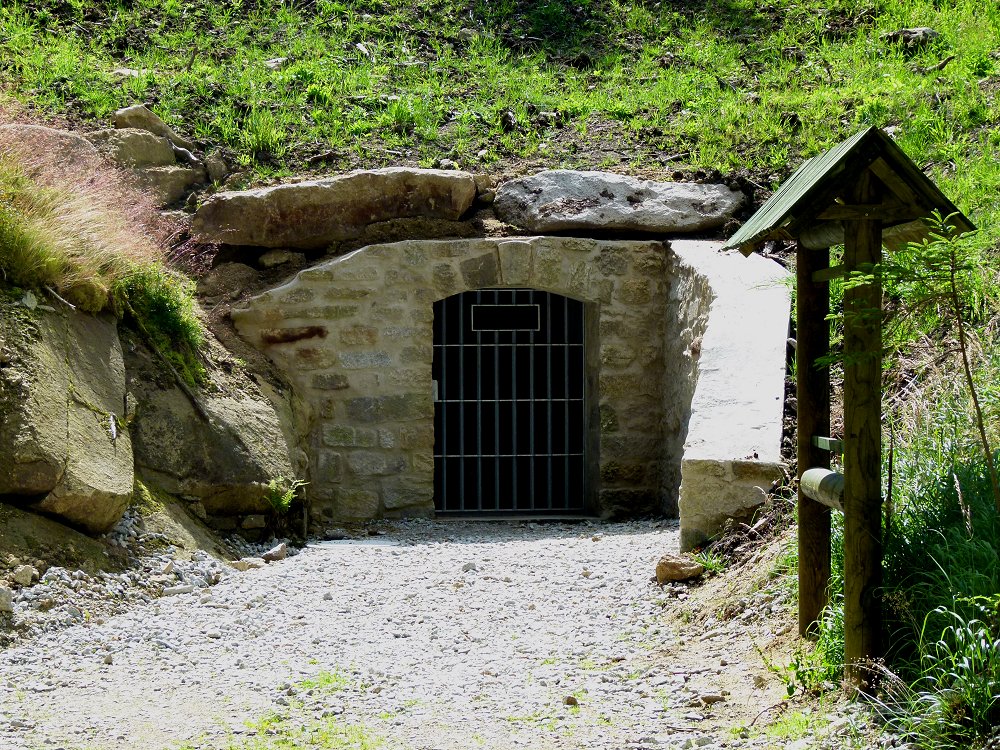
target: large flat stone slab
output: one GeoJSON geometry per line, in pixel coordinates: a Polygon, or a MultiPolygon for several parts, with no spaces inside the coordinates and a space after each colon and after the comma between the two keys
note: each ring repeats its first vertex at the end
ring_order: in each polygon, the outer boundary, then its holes
{"type": "Polygon", "coordinates": [[[469,209],[476,195],[475,181],[471,174],[455,171],[393,168],[368,171],[359,171],[331,178],[260,189],[218,193],[199,208],[193,220],[193,231],[200,242],[267,247],[285,247],[305,249],[323,248],[333,242],[359,237],[367,225],[394,219],[423,217],[437,219],[456,220],[469,209]]]}
{"type": "Polygon", "coordinates": [[[497,191],[494,209],[499,219],[534,232],[554,232],[580,229],[676,233],[698,232],[720,227],[743,206],[745,195],[722,184],[671,183],[650,181],[606,172],[590,171],[552,170],[504,183],[497,191]]]}
{"type": "Polygon", "coordinates": [[[57,517],[89,532],[104,532],[120,518],[130,500],[133,487],[133,452],[123,413],[125,386],[123,357],[114,319],[71,312],[26,311],[11,308],[0,311],[0,338],[6,362],[0,373],[0,494],[20,499],[21,504],[57,517]]]}

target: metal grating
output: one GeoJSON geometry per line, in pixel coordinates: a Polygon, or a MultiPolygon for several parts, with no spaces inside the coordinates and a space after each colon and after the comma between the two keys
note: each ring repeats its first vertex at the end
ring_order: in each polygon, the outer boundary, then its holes
{"type": "Polygon", "coordinates": [[[441,514],[552,514],[583,513],[585,497],[585,339],[583,303],[556,294],[528,289],[487,289],[461,293],[434,303],[435,448],[434,455],[436,509],[441,514]]]}

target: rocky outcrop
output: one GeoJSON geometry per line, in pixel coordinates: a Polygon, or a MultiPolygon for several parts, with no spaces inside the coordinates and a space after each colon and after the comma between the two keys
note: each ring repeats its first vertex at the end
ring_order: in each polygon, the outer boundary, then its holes
{"type": "MultiPolygon", "coordinates": [[[[194,189],[208,181],[209,174],[205,163],[193,153],[195,144],[179,135],[143,105],[135,105],[116,112],[113,118],[114,128],[94,132],[86,136],[105,158],[117,166],[131,171],[138,185],[150,195],[156,205],[163,207],[178,203],[194,189]]],[[[217,174],[224,174],[224,166],[220,169],[217,164],[213,171],[217,174]]]]}
{"type": "Polygon", "coordinates": [[[139,167],[173,165],[175,161],[174,151],[169,139],[141,129],[133,128],[107,129],[88,134],[86,138],[99,150],[119,165],[132,168],[139,167]]]}
{"type": "Polygon", "coordinates": [[[568,231],[578,229],[678,233],[700,232],[720,227],[744,205],[745,197],[741,192],[719,184],[668,183],[648,181],[606,172],[553,170],[504,183],[495,194],[494,210],[500,220],[534,232],[568,231]]]}
{"type": "Polygon", "coordinates": [[[190,151],[194,149],[194,144],[178,134],[153,112],[143,105],[140,104],[117,110],[112,118],[115,129],[140,129],[163,137],[180,147],[190,151]]]}
{"type": "Polygon", "coordinates": [[[193,231],[201,242],[276,248],[319,249],[337,241],[359,237],[367,225],[395,219],[416,217],[456,220],[469,209],[476,195],[475,181],[471,174],[456,171],[388,168],[372,171],[359,171],[331,178],[253,190],[219,193],[204,203],[194,216],[193,231]]]}
{"type": "Polygon", "coordinates": [[[97,149],[85,138],[74,133],[36,125],[24,124],[0,124],[0,149],[12,149],[23,155],[44,161],[46,165],[64,165],[83,170],[98,167],[101,163],[101,156],[97,149]]]}
{"type": "MultiPolygon", "coordinates": [[[[291,422],[290,409],[275,393],[274,403],[255,381],[231,364],[226,369],[212,369],[212,388],[198,389],[194,393],[197,404],[174,383],[163,381],[160,367],[141,346],[129,355],[128,391],[136,406],[132,426],[137,470],[148,481],[169,493],[198,500],[210,516],[234,516],[267,510],[264,490],[268,480],[298,475],[278,410],[285,410],[284,421],[291,422]]],[[[211,348],[222,350],[214,341],[211,348]]]]}
{"type": "Polygon", "coordinates": [[[156,204],[162,207],[171,205],[181,200],[194,188],[206,181],[205,169],[173,165],[163,166],[147,167],[135,170],[135,177],[139,186],[150,194],[156,204]]]}
{"type": "Polygon", "coordinates": [[[0,317],[0,411],[5,416],[0,426],[0,494],[91,532],[102,532],[113,526],[126,508],[133,488],[132,445],[122,418],[125,379],[122,353],[113,319],[72,312],[52,312],[7,306],[0,317]]]}

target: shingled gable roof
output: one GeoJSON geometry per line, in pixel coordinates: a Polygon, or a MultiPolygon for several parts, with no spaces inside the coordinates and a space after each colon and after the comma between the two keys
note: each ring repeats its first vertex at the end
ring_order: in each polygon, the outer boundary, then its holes
{"type": "Polygon", "coordinates": [[[935,209],[945,216],[951,216],[951,222],[961,231],[973,231],[975,227],[897,145],[888,135],[878,128],[869,127],[824,153],[806,161],[794,173],[725,245],[724,249],[738,249],[748,256],[768,240],[795,240],[807,229],[823,223],[852,218],[863,218],[866,211],[872,219],[881,219],[885,228],[908,223],[929,216],[935,209]],[[886,187],[887,195],[881,204],[862,207],[845,205],[851,190],[867,169],[886,187]]]}

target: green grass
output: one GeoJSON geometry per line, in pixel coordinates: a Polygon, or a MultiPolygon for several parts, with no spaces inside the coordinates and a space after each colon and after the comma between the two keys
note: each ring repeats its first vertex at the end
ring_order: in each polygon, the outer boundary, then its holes
{"type": "MultiPolygon", "coordinates": [[[[349,724],[332,717],[313,720],[272,714],[248,726],[255,734],[249,737],[233,738],[219,746],[219,750],[375,750],[384,746],[383,740],[372,734],[362,726],[349,724]]],[[[194,746],[182,746],[180,750],[194,750],[194,746]]]]}
{"type": "Polygon", "coordinates": [[[983,224],[998,212],[992,197],[1000,183],[996,60],[991,55],[1000,45],[1000,13],[992,6],[968,1],[838,0],[827,2],[728,0],[703,3],[629,3],[616,0],[496,0],[407,2],[403,0],[160,2],[16,0],[0,9],[0,68],[18,100],[94,127],[118,107],[145,100],[174,127],[223,152],[257,179],[305,171],[397,163],[427,164],[447,156],[472,169],[505,168],[524,160],[660,172],[710,170],[743,174],[769,191],[801,161],[865,125],[895,126],[898,142],[983,224]],[[933,26],[942,36],[924,48],[908,49],[880,38],[884,32],[915,25],[933,26]],[[940,71],[930,69],[954,55],[940,71]]]}

